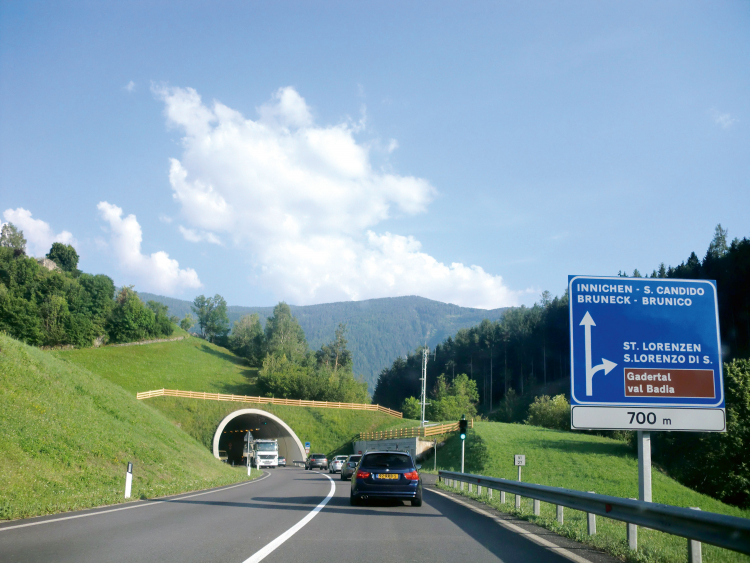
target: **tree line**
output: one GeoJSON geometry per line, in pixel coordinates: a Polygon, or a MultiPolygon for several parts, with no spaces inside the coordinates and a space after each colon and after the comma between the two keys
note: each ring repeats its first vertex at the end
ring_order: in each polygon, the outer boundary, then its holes
{"type": "MultiPolygon", "coordinates": [[[[361,403],[370,403],[366,382],[360,377],[354,376],[352,355],[347,346],[346,326],[341,323],[335,331],[331,342],[322,345],[320,349],[314,352],[310,350],[303,330],[288,304],[282,302],[274,307],[272,315],[267,318],[264,329],[257,313],[243,316],[233,324],[230,335],[226,302],[219,294],[208,298],[202,295],[195,298],[192,307],[201,336],[226,347],[245,360],[251,366],[259,368],[257,382],[260,392],[267,396],[280,398],[361,403]]],[[[183,320],[183,327],[194,321],[186,316],[183,320]]]]}
{"type": "Polygon", "coordinates": [[[113,280],[105,275],[92,275],[78,270],[79,256],[73,246],[54,242],[45,258],[55,263],[52,270],[26,254],[26,240],[22,232],[11,223],[5,223],[0,234],[0,330],[17,339],[36,346],[72,345],[85,348],[94,344],[127,342],[172,335],[176,318],[169,317],[167,307],[153,301],[144,305],[131,286],[116,290],[113,280]]]}
{"type": "MultiPolygon", "coordinates": [[[[528,422],[562,429],[569,428],[569,335],[568,294],[553,298],[546,292],[535,306],[510,309],[496,323],[485,320],[473,327],[461,330],[430,350],[427,372],[431,402],[445,395],[445,385],[455,381],[476,383],[478,412],[492,419],[509,422],[528,422]]],[[[694,251],[679,266],[669,267],[662,264],[650,274],[651,278],[696,279],[716,279],[724,366],[728,433],[655,432],[652,436],[653,458],[684,484],[729,503],[746,507],[750,504],[750,360],[750,239],[736,239],[729,243],[727,230],[718,225],[702,261],[694,251]]],[[[419,403],[422,347],[398,359],[380,373],[373,401],[395,409],[414,409],[419,403]]],[[[644,277],[636,268],[631,277],[644,277]]],[[[472,406],[465,403],[462,408],[469,412],[472,406]]],[[[629,433],[619,433],[628,439],[629,433]]]]}

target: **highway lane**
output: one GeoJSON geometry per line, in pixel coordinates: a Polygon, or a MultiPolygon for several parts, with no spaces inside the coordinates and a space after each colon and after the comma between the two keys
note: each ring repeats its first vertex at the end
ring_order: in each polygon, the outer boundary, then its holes
{"type": "MultiPolygon", "coordinates": [[[[0,559],[3,563],[52,562],[200,562],[245,563],[264,547],[304,519],[330,494],[332,482],[323,474],[295,468],[273,470],[263,480],[195,496],[183,495],[160,502],[145,501],[137,508],[110,512],[92,511],[95,515],[82,518],[50,521],[41,525],[9,528],[37,520],[0,524],[0,559]]],[[[382,501],[356,507],[349,506],[349,483],[334,476],[335,494],[317,514],[266,557],[264,561],[363,561],[367,562],[422,561],[433,563],[441,561],[504,562],[533,560],[537,563],[570,562],[555,551],[538,545],[465,507],[425,489],[423,507],[412,507],[407,503],[382,501]]]]}

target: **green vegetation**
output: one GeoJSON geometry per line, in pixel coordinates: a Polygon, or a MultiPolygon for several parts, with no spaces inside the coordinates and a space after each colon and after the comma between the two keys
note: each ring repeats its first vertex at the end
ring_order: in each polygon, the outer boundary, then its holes
{"type": "MultiPolygon", "coordinates": [[[[247,367],[244,360],[225,349],[198,338],[189,338],[184,340],[129,347],[111,347],[53,352],[57,357],[87,369],[127,390],[132,398],[139,391],[166,388],[256,396],[260,394],[256,385],[257,370],[247,367]]],[[[267,404],[231,403],[167,397],[158,397],[143,401],[165,414],[169,419],[209,449],[218,423],[229,413],[240,408],[258,408],[275,414],[289,424],[301,440],[310,441],[324,453],[334,453],[349,445],[356,433],[419,425],[418,421],[399,419],[377,412],[330,409],[313,409],[267,404]]]]}
{"type": "MultiPolygon", "coordinates": [[[[59,359],[52,354],[26,345],[0,334],[0,426],[3,430],[0,444],[0,519],[13,519],[123,502],[124,480],[127,461],[134,462],[133,498],[152,497],[223,485],[247,479],[247,475],[218,462],[209,452],[150,405],[136,400],[133,394],[91,372],[59,359]]],[[[130,351],[147,347],[113,349],[130,351]]]]}
{"type": "MultiPolygon", "coordinates": [[[[259,395],[256,385],[257,370],[248,367],[242,359],[225,349],[198,338],[191,337],[180,341],[157,343],[142,346],[112,347],[58,351],[53,353],[59,357],[91,371],[120,386],[135,396],[136,392],[165,388],[195,391],[244,395],[259,395]]],[[[181,329],[175,329],[175,336],[186,335],[181,329]]]]}
{"type": "MultiPolygon", "coordinates": [[[[527,465],[523,468],[523,482],[587,491],[627,498],[638,498],[637,460],[626,443],[593,435],[556,431],[527,425],[478,422],[468,436],[466,446],[466,472],[517,480],[517,469],[512,463],[512,455],[525,454],[527,465]]],[[[684,563],[687,540],[655,531],[639,528],[639,550],[635,556],[627,550],[624,524],[601,517],[597,517],[597,536],[587,536],[585,514],[566,508],[564,525],[557,524],[553,506],[542,503],[542,517],[534,517],[529,499],[522,501],[521,516],[574,539],[588,543],[628,560],[684,563]]],[[[747,518],[750,511],[730,506],[679,484],[655,467],[652,475],[654,502],[686,507],[699,507],[703,510],[747,518]]],[[[460,440],[454,437],[438,453],[438,469],[460,471],[460,440]]],[[[746,556],[704,545],[704,556],[706,561],[748,561],[746,556]]],[[[505,506],[500,504],[497,492],[491,504],[506,512],[514,512],[514,496],[508,493],[505,506]]],[[[423,467],[432,468],[433,459],[425,459],[423,467]]]]}
{"type": "Polygon", "coordinates": [[[147,338],[155,338],[172,335],[174,319],[169,317],[167,308],[154,301],[145,306],[130,287],[123,288],[115,299],[115,285],[108,276],[82,273],[77,269],[78,255],[72,246],[55,242],[47,256],[59,267],[49,270],[25,254],[25,243],[22,232],[6,224],[0,237],[0,330],[28,344],[49,346],[72,345],[79,347],[91,346],[95,341],[127,342],[147,338]]]}
{"type": "MultiPolygon", "coordinates": [[[[374,390],[379,373],[392,363],[393,359],[404,355],[426,341],[432,347],[460,329],[474,325],[486,318],[493,321],[501,317],[506,309],[487,310],[467,308],[414,296],[376,299],[355,302],[351,301],[305,306],[289,306],[304,331],[311,350],[316,350],[329,341],[337,326],[342,323],[347,326],[349,346],[353,356],[353,369],[355,373],[363,374],[370,391],[374,390]]],[[[155,300],[168,306],[171,314],[181,318],[192,312],[192,302],[141,292],[139,294],[144,301],[155,300]]],[[[246,315],[258,314],[261,326],[265,327],[265,319],[273,314],[273,307],[253,307],[227,306],[227,314],[231,324],[246,315]]],[[[417,390],[406,396],[418,394],[417,390]]]]}
{"type": "Polygon", "coordinates": [[[357,433],[384,430],[393,428],[419,426],[419,421],[399,419],[379,412],[340,409],[312,408],[265,404],[236,403],[198,400],[169,397],[156,397],[145,401],[161,412],[207,448],[211,448],[213,436],[220,421],[227,415],[236,410],[244,408],[257,408],[274,414],[279,417],[292,428],[302,442],[311,441],[313,452],[335,455],[351,452],[351,442],[357,433]]]}
{"type": "MultiPolygon", "coordinates": [[[[427,420],[435,422],[450,421],[456,421],[464,415],[473,419],[477,413],[476,405],[479,398],[476,382],[469,379],[466,374],[460,374],[454,378],[452,382],[448,382],[446,376],[441,374],[433,390],[427,406],[425,415],[427,420]]],[[[402,408],[403,415],[419,420],[421,413],[421,401],[415,397],[409,397],[404,402],[402,408]]]]}

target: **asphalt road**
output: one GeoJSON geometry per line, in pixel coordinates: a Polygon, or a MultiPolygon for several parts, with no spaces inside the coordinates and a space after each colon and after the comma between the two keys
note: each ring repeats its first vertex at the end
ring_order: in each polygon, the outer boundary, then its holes
{"type": "Polygon", "coordinates": [[[0,524],[0,559],[3,563],[50,562],[107,562],[252,563],[259,561],[339,562],[464,562],[531,561],[538,563],[580,561],[580,556],[597,561],[612,560],[576,548],[576,543],[554,540],[564,548],[541,545],[530,536],[528,525],[521,534],[463,504],[459,504],[425,487],[423,507],[415,508],[408,503],[383,501],[355,507],[349,505],[349,482],[340,480],[337,474],[330,481],[325,474],[290,467],[269,472],[262,480],[216,490],[112,507],[0,524]]]}

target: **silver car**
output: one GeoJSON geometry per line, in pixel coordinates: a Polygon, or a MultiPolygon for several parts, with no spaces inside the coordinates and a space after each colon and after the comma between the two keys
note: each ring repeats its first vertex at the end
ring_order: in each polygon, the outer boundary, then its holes
{"type": "Polygon", "coordinates": [[[329,465],[329,473],[334,473],[341,472],[343,466],[346,461],[348,456],[344,455],[339,455],[332,460],[329,465]]]}
{"type": "Polygon", "coordinates": [[[349,479],[353,475],[360,460],[362,456],[361,454],[356,454],[354,455],[350,455],[344,464],[341,471],[341,480],[345,480],[349,479]]]}

